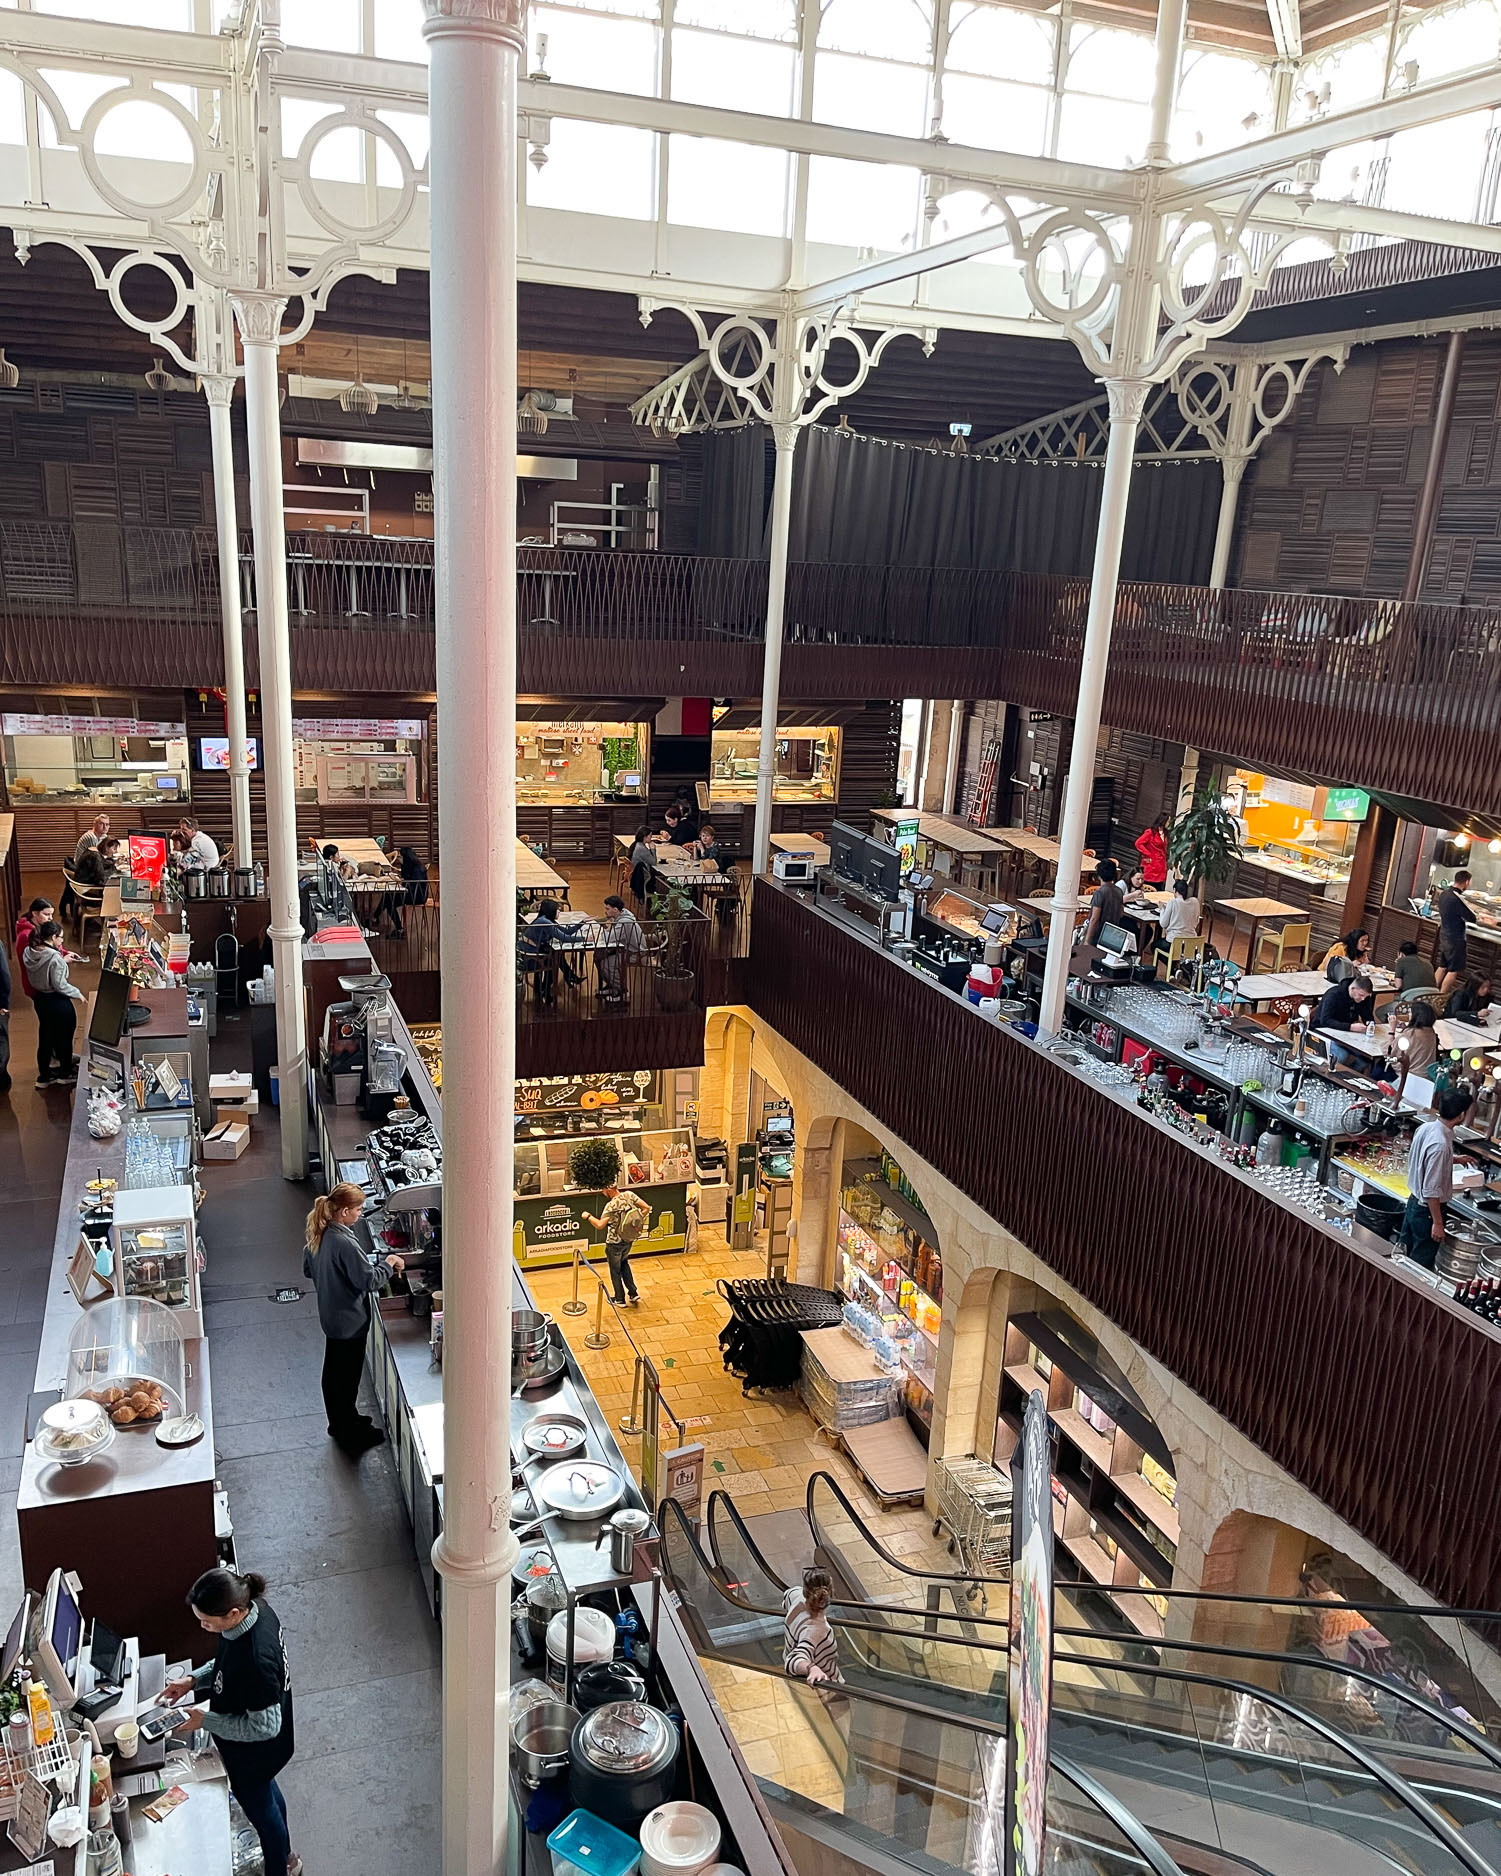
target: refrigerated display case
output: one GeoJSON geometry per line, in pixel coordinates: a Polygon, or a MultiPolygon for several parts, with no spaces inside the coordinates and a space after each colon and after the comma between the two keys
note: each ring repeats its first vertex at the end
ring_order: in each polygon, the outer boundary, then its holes
{"type": "Polygon", "coordinates": [[[942,1316],[942,1256],[930,1240],[934,1230],[893,1160],[883,1153],[879,1161],[847,1161],[838,1217],[836,1286],[847,1299],[878,1315],[886,1331],[897,1344],[903,1370],[904,1403],[911,1423],[925,1441],[931,1431],[937,1352],[942,1316]]]}
{"type": "Polygon", "coordinates": [[[199,1278],[194,1196],[190,1185],[117,1191],[111,1235],[115,1264],[113,1280],[118,1298],[145,1299],[170,1309],[186,1338],[195,1339],[202,1335],[202,1312],[199,1278]]]}

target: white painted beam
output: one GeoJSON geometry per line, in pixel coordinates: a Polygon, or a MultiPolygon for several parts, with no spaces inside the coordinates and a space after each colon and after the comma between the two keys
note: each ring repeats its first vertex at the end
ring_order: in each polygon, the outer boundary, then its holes
{"type": "Polygon", "coordinates": [[[1187,197],[1205,197],[1247,181],[1284,172],[1301,162],[1343,146],[1393,134],[1439,120],[1501,105],[1501,68],[1492,65],[1479,72],[1447,80],[1270,136],[1237,148],[1182,164],[1164,172],[1164,205],[1172,207],[1187,197]]]}
{"type": "Polygon", "coordinates": [[[1303,53],[1300,11],[1300,0],[1266,0],[1268,16],[1279,60],[1294,62],[1301,60],[1303,53]]]}
{"type": "Polygon", "coordinates": [[[1346,233],[1367,233],[1420,242],[1442,244],[1482,252],[1501,253],[1501,226],[1475,224],[1347,203],[1316,200],[1306,207],[1290,195],[1277,193],[1263,198],[1252,218],[1254,225],[1303,230],[1316,237],[1346,233]]]}
{"type": "Polygon", "coordinates": [[[847,299],[916,276],[976,258],[1012,244],[1012,233],[1005,223],[996,223],[924,248],[891,256],[803,290],[793,304],[800,314],[836,304],[847,299]]]}
{"type": "Polygon", "coordinates": [[[155,70],[164,80],[223,81],[233,70],[234,41],[226,35],[210,35],[150,27],[140,27],[7,7],[0,38],[6,51],[29,62],[93,70],[129,68],[155,70]]]}

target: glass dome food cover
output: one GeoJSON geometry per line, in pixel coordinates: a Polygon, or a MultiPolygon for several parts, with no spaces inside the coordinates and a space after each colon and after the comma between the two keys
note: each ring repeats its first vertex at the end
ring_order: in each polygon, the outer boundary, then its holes
{"type": "Polygon", "coordinates": [[[185,1411],[186,1362],[183,1338],[172,1310],[147,1298],[113,1297],[87,1307],[70,1336],[66,1390],[67,1398],[91,1398],[103,1405],[117,1427],[151,1426],[185,1411]]]}

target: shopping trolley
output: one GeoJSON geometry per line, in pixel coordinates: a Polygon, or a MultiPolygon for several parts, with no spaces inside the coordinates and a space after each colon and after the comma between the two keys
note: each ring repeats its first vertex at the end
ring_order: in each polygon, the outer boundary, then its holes
{"type": "Polygon", "coordinates": [[[1011,1486],[1008,1474],[983,1461],[970,1457],[935,1461],[935,1498],[937,1514],[932,1530],[935,1537],[947,1526],[949,1553],[958,1556],[964,1575],[1009,1580],[1011,1560],[1011,1486]]]}

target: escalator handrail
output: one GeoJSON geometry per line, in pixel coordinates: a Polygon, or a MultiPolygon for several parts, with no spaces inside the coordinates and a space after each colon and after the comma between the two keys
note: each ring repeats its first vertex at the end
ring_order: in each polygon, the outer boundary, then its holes
{"type": "Polygon", "coordinates": [[[789,1586],[767,1561],[728,1494],[721,1488],[715,1488],[710,1494],[707,1502],[705,1519],[712,1561],[721,1572],[728,1573],[719,1549],[715,1528],[716,1514],[721,1507],[727,1513],[736,1529],[737,1538],[744,1544],[757,1568],[772,1582],[785,1591],[789,1586]]]}
{"type": "Polygon", "coordinates": [[[1050,1749],[1049,1758],[1050,1770],[1060,1773],[1100,1810],[1128,1841],[1155,1876],[1171,1876],[1180,1869],[1174,1859],[1140,1821],[1110,1790],[1074,1761],[1064,1758],[1050,1749]]]}
{"type": "MultiPolygon", "coordinates": [[[[1143,1670],[1159,1678],[1243,1694],[1274,1709],[1302,1725],[1351,1758],[1404,1807],[1412,1811],[1473,1876],[1499,1876],[1496,1870],[1408,1781],[1384,1765],[1357,1742],[1340,1734],[1336,1728],[1280,1695],[1250,1683],[1193,1674],[1185,1670],[1158,1668],[1143,1670]]],[[[1325,1773],[1336,1769],[1320,1766],[1325,1773]]]]}
{"type": "MultiPolygon", "coordinates": [[[[1185,1653],[1322,1670],[1345,1679],[1354,1680],[1386,1694],[1444,1727],[1497,1769],[1501,1769],[1501,1748],[1473,1725],[1457,1718],[1449,1711],[1402,1684],[1387,1679],[1370,1670],[1345,1663],[1329,1662],[1320,1656],[1256,1651],[1225,1644],[1143,1637],[1140,1645],[1152,1649],[1169,1649],[1185,1653]]],[[[1085,1628],[1056,1626],[1054,1636],[1097,1641],[1101,1632],[1085,1628]]],[[[1149,1663],[1109,1662],[1105,1664],[1127,1673],[1158,1671],[1149,1663]]],[[[1057,1659],[1084,1664],[1096,1663],[1099,1657],[1064,1655],[1055,1651],[1057,1659]]],[[[989,1645],[982,1640],[972,1645],[989,1645]]]]}
{"type": "MultiPolygon", "coordinates": [[[[1319,1667],[1379,1690],[1454,1734],[1490,1765],[1501,1770],[1501,1750],[1481,1732],[1408,1688],[1354,1665],[1325,1663],[1318,1657],[1247,1650],[1224,1644],[1143,1638],[1144,1647],[1252,1661],[1319,1667]]],[[[915,1621],[928,1621],[935,1613],[943,1620],[988,1625],[1003,1631],[999,1638],[980,1636],[966,1639],[963,1645],[993,1648],[1004,1654],[1010,1626],[998,1618],[961,1616],[838,1599],[830,1610],[874,1609],[886,1616],[907,1617],[915,1621]]],[[[714,1563],[725,1571],[713,1533],[716,1510],[722,1504],[757,1568],[774,1584],[782,1580],[766,1561],[737,1508],[720,1487],[710,1494],[707,1520],[714,1563]]],[[[880,1633],[959,1642],[957,1637],[927,1636],[888,1621],[877,1624],[852,1624],[846,1615],[831,1618],[840,1630],[879,1629],[880,1633]]],[[[1097,1631],[1058,1625],[1054,1637],[1097,1640],[1097,1631]]],[[[771,1615],[776,1611],[758,1609],[726,1584],[723,1594],[750,1612],[771,1615]]],[[[1096,1657],[1055,1651],[1055,1660],[1094,1667],[1096,1657]]],[[[1125,1673],[1156,1671],[1149,1663],[1109,1663],[1125,1673]]]]}
{"type": "MultiPolygon", "coordinates": [[[[946,1726],[955,1726],[973,1735],[984,1735],[1005,1746],[1008,1724],[976,1716],[952,1714],[899,1696],[862,1689],[857,1692],[840,1683],[813,1683],[769,1663],[747,1663],[732,1653],[719,1651],[705,1625],[697,1625],[703,1648],[711,1657],[825,1694],[866,1703],[946,1726]]],[[[1050,1770],[1057,1769],[1125,1835],[1156,1876],[1184,1876],[1178,1864],[1114,1795],[1097,1788],[1095,1781],[1073,1761],[1056,1759],[1050,1752],[1050,1770]]],[[[672,1500],[663,1500],[661,1556],[665,1575],[689,1614],[689,1634],[694,1635],[693,1606],[683,1584],[673,1577],[668,1527],[675,1523],[706,1574],[712,1576],[709,1563],[681,1505],[672,1500]]]]}
{"type": "MultiPolygon", "coordinates": [[[[1497,1870],[1473,1852],[1468,1844],[1410,1783],[1336,1728],[1282,1695],[1248,1682],[1146,1664],[1110,1664],[1120,1671],[1247,1695],[1308,1728],[1348,1758],[1422,1822],[1473,1876],[1498,1876],[1497,1870]]],[[[982,1719],[864,1688],[859,1697],[931,1715],[943,1721],[991,1730],[982,1719]]],[[[912,1635],[907,1629],[838,1620],[834,1625],[840,1632],[875,1631],[886,1637],[912,1635]]],[[[716,1587],[727,1602],[752,1614],[774,1616],[780,1612],[756,1607],[724,1585],[716,1587]]],[[[1217,1741],[1197,1741],[1200,1750],[1217,1753],[1236,1750],[1217,1741]]],[[[692,1533],[688,1537],[707,1573],[710,1564],[692,1533]]],[[[883,1613],[921,1617],[922,1611],[885,1610],[882,1605],[856,1605],[883,1609],[883,1613]]],[[[1099,1666],[1087,1657],[1056,1657],[1068,1661],[1082,1659],[1086,1665],[1099,1666]]],[[[996,1647],[993,1643],[977,1641],[966,1645],[996,1647]]],[[[1320,1770],[1331,1773],[1338,1768],[1320,1766],[1320,1770]]],[[[888,1675],[886,1668],[872,1670],[888,1675]]]]}
{"type": "MultiPolygon", "coordinates": [[[[992,1584],[1008,1587],[1009,1578],[973,1572],[955,1574],[921,1569],[893,1555],[869,1527],[862,1513],[854,1506],[834,1475],[819,1470],[808,1477],[804,1506],[815,1542],[822,1542],[813,1509],[815,1486],[825,1485],[857,1526],[861,1537],[888,1565],[906,1575],[928,1581],[959,1585],[992,1584]]],[[[1479,1621],[1501,1624],[1501,1610],[1474,1610],[1436,1605],[1366,1602],[1343,1597],[1327,1606],[1375,1616],[1411,1616],[1458,1622],[1479,1621]]],[[[1322,1606],[1307,1599],[1152,1587],[1151,1595],[1189,1602],[1240,1604],[1308,1612],[1322,1606]]],[[[1082,1585],[1099,1589],[1108,1594],[1106,1586],[1082,1585]]]]}

